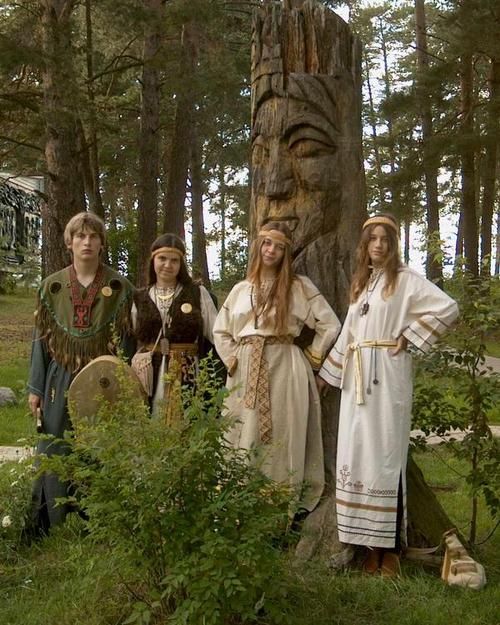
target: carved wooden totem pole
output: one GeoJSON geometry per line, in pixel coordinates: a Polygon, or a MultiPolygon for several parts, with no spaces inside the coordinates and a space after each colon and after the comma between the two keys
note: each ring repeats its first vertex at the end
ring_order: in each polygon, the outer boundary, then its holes
{"type": "MultiPolygon", "coordinates": [[[[320,289],[339,316],[343,317],[348,305],[349,284],[355,247],[366,215],[364,205],[364,178],[361,136],[361,47],[348,26],[340,17],[316,1],[292,2],[286,0],[282,3],[268,3],[255,12],[252,47],[252,176],[251,229],[253,235],[264,220],[272,218],[288,221],[293,233],[294,270],[310,277],[320,289]]],[[[332,492],[308,519],[299,550],[305,558],[315,550],[320,537],[326,540],[329,551],[338,548],[332,492]]],[[[330,491],[334,490],[335,460],[338,401],[338,391],[331,391],[323,403],[323,428],[327,477],[330,491]]]]}
{"type": "MultiPolygon", "coordinates": [[[[342,320],[348,307],[349,285],[354,262],[354,252],[366,214],[365,209],[361,114],[361,44],[339,16],[314,0],[285,0],[265,3],[254,15],[252,50],[252,175],[251,230],[253,236],[265,219],[287,220],[293,231],[294,270],[311,277],[342,320]]],[[[297,551],[298,557],[307,558],[319,549],[327,556],[342,549],[337,537],[334,497],[336,442],[339,392],[334,388],[322,402],[327,489],[325,499],[307,519],[297,551]]],[[[438,542],[443,530],[450,526],[445,514],[423,479],[419,468],[410,461],[408,476],[408,513],[416,518],[417,533],[428,541],[438,542]],[[419,500],[433,511],[423,519],[419,500]]]]}

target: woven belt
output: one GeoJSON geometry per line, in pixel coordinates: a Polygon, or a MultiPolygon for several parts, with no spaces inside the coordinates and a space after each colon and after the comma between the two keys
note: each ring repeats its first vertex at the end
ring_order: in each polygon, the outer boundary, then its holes
{"type": "Polygon", "coordinates": [[[269,443],[272,438],[272,424],[270,398],[269,383],[269,375],[268,364],[264,354],[264,349],[265,345],[287,344],[293,344],[294,337],[289,335],[285,336],[268,336],[252,335],[244,337],[240,340],[240,344],[245,345],[250,344],[252,347],[246,384],[244,403],[245,407],[254,409],[258,404],[260,438],[262,443],[269,443]]]}
{"type": "MultiPolygon", "coordinates": [[[[195,343],[168,343],[167,353],[174,352],[178,353],[180,352],[185,354],[189,356],[194,356],[198,355],[198,345],[195,343]]],[[[158,353],[163,353],[164,346],[161,340],[160,343],[155,346],[153,343],[145,345],[144,349],[148,351],[154,351],[158,353]]]]}
{"type": "Polygon", "coordinates": [[[356,397],[356,403],[360,405],[365,403],[364,399],[363,384],[363,374],[361,358],[361,349],[365,348],[378,349],[385,349],[397,347],[397,342],[392,340],[365,340],[367,341],[356,342],[349,344],[344,357],[342,374],[341,387],[343,389],[344,377],[350,355],[353,354],[354,360],[355,383],[356,397]]]}

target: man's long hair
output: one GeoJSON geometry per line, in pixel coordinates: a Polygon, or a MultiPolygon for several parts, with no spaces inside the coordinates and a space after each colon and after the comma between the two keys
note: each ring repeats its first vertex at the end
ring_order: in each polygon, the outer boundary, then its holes
{"type": "Polygon", "coordinates": [[[370,258],[368,252],[368,246],[372,232],[379,225],[384,228],[388,241],[388,253],[384,263],[385,283],[382,294],[385,299],[393,294],[396,286],[398,273],[402,265],[399,248],[399,241],[397,232],[399,225],[394,216],[386,213],[380,213],[375,216],[389,219],[394,222],[397,230],[387,225],[374,223],[367,226],[363,229],[356,251],[356,265],[351,285],[350,296],[351,303],[356,302],[366,286],[370,277],[372,270],[370,258]]]}
{"type": "MultiPolygon", "coordinates": [[[[249,265],[246,278],[254,285],[256,294],[255,301],[256,307],[260,310],[264,307],[262,318],[263,323],[267,322],[270,310],[275,307],[275,331],[278,336],[287,334],[287,323],[292,283],[295,277],[292,267],[291,245],[286,243],[283,257],[279,267],[275,281],[269,294],[266,298],[267,303],[264,308],[265,302],[261,301],[261,278],[262,262],[261,249],[266,235],[260,235],[252,243],[249,265]]],[[[271,220],[260,228],[260,232],[275,230],[281,231],[291,242],[291,231],[285,223],[271,220]]]]}

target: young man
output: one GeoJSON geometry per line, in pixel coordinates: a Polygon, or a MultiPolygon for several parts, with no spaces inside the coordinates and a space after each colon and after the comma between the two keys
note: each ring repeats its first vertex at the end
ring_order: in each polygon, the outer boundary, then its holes
{"type": "MultiPolygon", "coordinates": [[[[66,393],[75,375],[91,360],[114,351],[113,337],[117,335],[126,343],[131,332],[130,316],[133,288],[129,281],[101,262],[101,254],[106,242],[105,226],[102,220],[93,213],[82,212],[74,216],[65,227],[64,241],[72,256],[72,264],[64,269],[49,276],[42,283],[38,293],[35,332],[32,348],[28,406],[34,416],[40,419],[43,433],[55,437],[40,440],[37,451],[49,456],[68,453],[68,446],[61,440],[65,431],[72,428],[67,408],[66,393]]],[[[63,521],[68,511],[67,506],[55,505],[56,498],[68,496],[68,485],[60,481],[56,475],[45,473],[38,478],[34,488],[34,533],[47,533],[50,527],[63,521]]]]}

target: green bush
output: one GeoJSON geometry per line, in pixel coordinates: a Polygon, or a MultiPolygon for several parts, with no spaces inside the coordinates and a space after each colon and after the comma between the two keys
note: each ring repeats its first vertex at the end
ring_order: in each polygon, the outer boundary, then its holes
{"type": "Polygon", "coordinates": [[[421,429],[427,434],[443,434],[452,427],[463,432],[463,441],[458,445],[452,445],[455,454],[469,462],[469,470],[466,478],[470,486],[472,498],[471,528],[469,539],[473,544],[476,534],[477,495],[483,495],[493,517],[500,515],[500,446],[497,439],[493,438],[489,423],[500,401],[500,376],[485,365],[486,342],[488,335],[498,327],[500,322],[500,292],[498,278],[476,278],[466,274],[457,274],[448,285],[459,306],[460,316],[455,326],[429,354],[418,359],[413,408],[413,425],[421,429]]]}
{"type": "Polygon", "coordinates": [[[104,406],[95,425],[75,422],[75,434],[71,442],[74,452],[67,457],[50,459],[46,465],[74,483],[79,503],[88,516],[89,538],[109,547],[122,561],[124,571],[136,570],[137,580],[129,586],[135,603],[128,623],[164,622],[167,617],[171,623],[215,625],[256,620],[262,610],[275,613],[281,584],[281,556],[276,546],[287,526],[292,493],[267,479],[249,460],[247,456],[230,448],[223,438],[229,424],[220,415],[226,393],[219,386],[212,366],[206,363],[201,369],[195,389],[185,388],[183,392],[184,412],[176,427],[168,427],[160,421],[151,419],[144,406],[125,391],[121,400],[112,407],[104,406]]]}
{"type": "Polygon", "coordinates": [[[14,558],[21,543],[22,537],[26,529],[30,507],[33,475],[33,459],[25,459],[17,462],[10,462],[0,465],[0,563],[14,558]]]}

